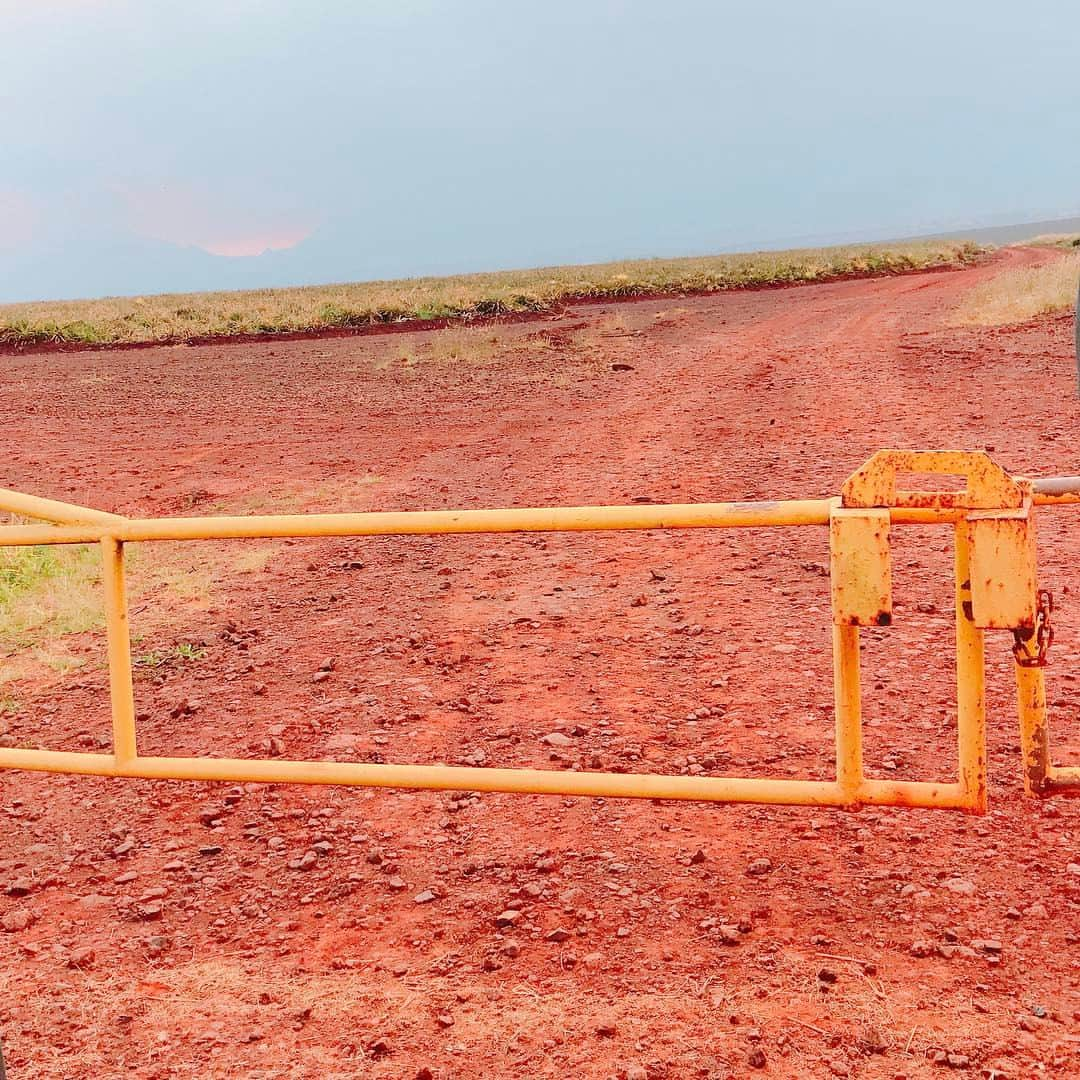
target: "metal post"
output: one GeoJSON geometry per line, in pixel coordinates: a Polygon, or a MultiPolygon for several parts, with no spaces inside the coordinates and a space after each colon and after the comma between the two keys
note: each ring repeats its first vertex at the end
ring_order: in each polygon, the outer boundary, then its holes
{"type": "Polygon", "coordinates": [[[1046,791],[1049,771],[1049,750],[1046,708],[1045,674],[1042,668],[1026,667],[1016,664],[1015,669],[1025,792],[1030,795],[1041,795],[1046,791]]]}
{"type": "Polygon", "coordinates": [[[985,678],[984,633],[974,624],[970,572],[970,542],[967,523],[962,521],[955,525],[955,570],[956,586],[955,607],[956,629],[957,724],[959,762],[958,781],[965,795],[966,809],[976,813],[985,813],[987,806],[985,712],[985,678]]]}
{"type": "Polygon", "coordinates": [[[103,559],[103,583],[105,594],[108,654],[113,733],[113,755],[118,766],[133,761],[137,756],[134,701],[130,644],[130,637],[124,569],[124,545],[111,535],[101,539],[103,559]]]}
{"type": "Polygon", "coordinates": [[[837,783],[845,803],[857,804],[863,779],[859,641],[859,627],[833,623],[834,686],[836,742],[836,767],[837,783]]]}

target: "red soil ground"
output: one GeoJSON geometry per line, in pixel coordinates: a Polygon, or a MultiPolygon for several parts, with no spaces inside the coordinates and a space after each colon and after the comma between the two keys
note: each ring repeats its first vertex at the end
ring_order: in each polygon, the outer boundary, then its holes
{"type": "MultiPolygon", "coordinates": [[[[1,777],[0,1026],[12,1077],[619,1078],[1033,1076],[1079,1076],[1080,803],[1023,799],[1007,636],[991,635],[989,672],[991,812],[985,819],[932,811],[763,808],[540,797],[141,782],[6,773],[1,777]]],[[[1080,472],[1080,430],[1069,317],[992,330],[948,329],[947,316],[968,288],[1005,265],[1053,256],[1012,250],[972,270],[697,298],[582,307],[547,321],[469,332],[4,358],[1,384],[7,440],[0,484],[128,513],[477,507],[831,495],[879,447],[986,447],[1008,469],[1030,476],[1080,472]],[[473,355],[449,356],[462,337],[473,355]]],[[[140,594],[133,617],[137,654],[193,641],[205,655],[139,669],[140,734],[144,751],[821,777],[832,769],[826,530],[807,530],[337,540],[180,547],[172,553],[173,581],[140,594]]],[[[949,779],[954,765],[950,539],[945,529],[895,529],[895,625],[864,635],[867,758],[874,775],[949,779]]],[[[5,720],[7,744],[83,749],[107,743],[109,725],[102,634],[88,631],[67,645],[81,665],[60,673],[29,663],[5,720]]],[[[1050,693],[1060,757],[1080,743],[1080,528],[1065,507],[1040,515],[1042,575],[1061,605],[1050,693]]]]}

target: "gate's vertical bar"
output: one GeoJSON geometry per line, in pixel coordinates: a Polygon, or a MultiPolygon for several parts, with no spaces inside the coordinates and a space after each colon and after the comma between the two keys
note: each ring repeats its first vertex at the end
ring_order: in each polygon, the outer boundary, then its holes
{"type": "Polygon", "coordinates": [[[1045,677],[1042,668],[1026,667],[1015,664],[1020,734],[1023,759],[1023,777],[1026,794],[1039,796],[1046,790],[1049,771],[1049,744],[1048,739],[1045,677]]]}
{"type": "Polygon", "coordinates": [[[834,687],[836,737],[836,762],[837,782],[847,803],[856,804],[863,778],[859,638],[859,627],[834,623],[833,631],[834,687]]]}
{"type": "Polygon", "coordinates": [[[124,568],[124,545],[113,536],[104,536],[101,541],[103,560],[103,583],[105,591],[107,637],[113,732],[113,753],[118,765],[132,760],[137,756],[130,636],[124,568]]]}
{"type": "Polygon", "coordinates": [[[955,526],[956,641],[957,715],[959,770],[958,779],[965,796],[967,809],[977,813],[985,812],[987,804],[985,714],[985,676],[984,633],[974,623],[970,574],[970,542],[968,522],[961,520],[955,526]]]}

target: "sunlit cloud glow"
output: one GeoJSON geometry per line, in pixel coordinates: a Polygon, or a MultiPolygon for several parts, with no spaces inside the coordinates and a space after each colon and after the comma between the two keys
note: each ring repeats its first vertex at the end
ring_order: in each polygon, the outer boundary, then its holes
{"type": "Polygon", "coordinates": [[[195,247],[215,255],[226,257],[247,257],[293,248],[311,235],[316,225],[312,217],[273,199],[252,197],[246,201],[231,195],[202,191],[190,186],[171,184],[148,188],[116,188],[126,208],[131,228],[140,236],[186,247],[195,247]]]}
{"type": "Polygon", "coordinates": [[[293,229],[283,229],[270,233],[259,232],[254,234],[229,236],[195,245],[214,255],[233,257],[255,256],[270,251],[287,250],[296,246],[311,235],[312,230],[309,226],[293,229]]]}

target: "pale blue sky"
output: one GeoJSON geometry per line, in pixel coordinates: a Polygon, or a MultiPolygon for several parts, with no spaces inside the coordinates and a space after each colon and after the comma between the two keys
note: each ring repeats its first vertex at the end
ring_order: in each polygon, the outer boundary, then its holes
{"type": "Polygon", "coordinates": [[[1080,6],[1073,0],[907,0],[889,5],[857,0],[757,0],[753,4],[675,0],[529,0],[308,0],[0,0],[0,300],[319,282],[875,238],[1080,213],[1080,6]]]}

